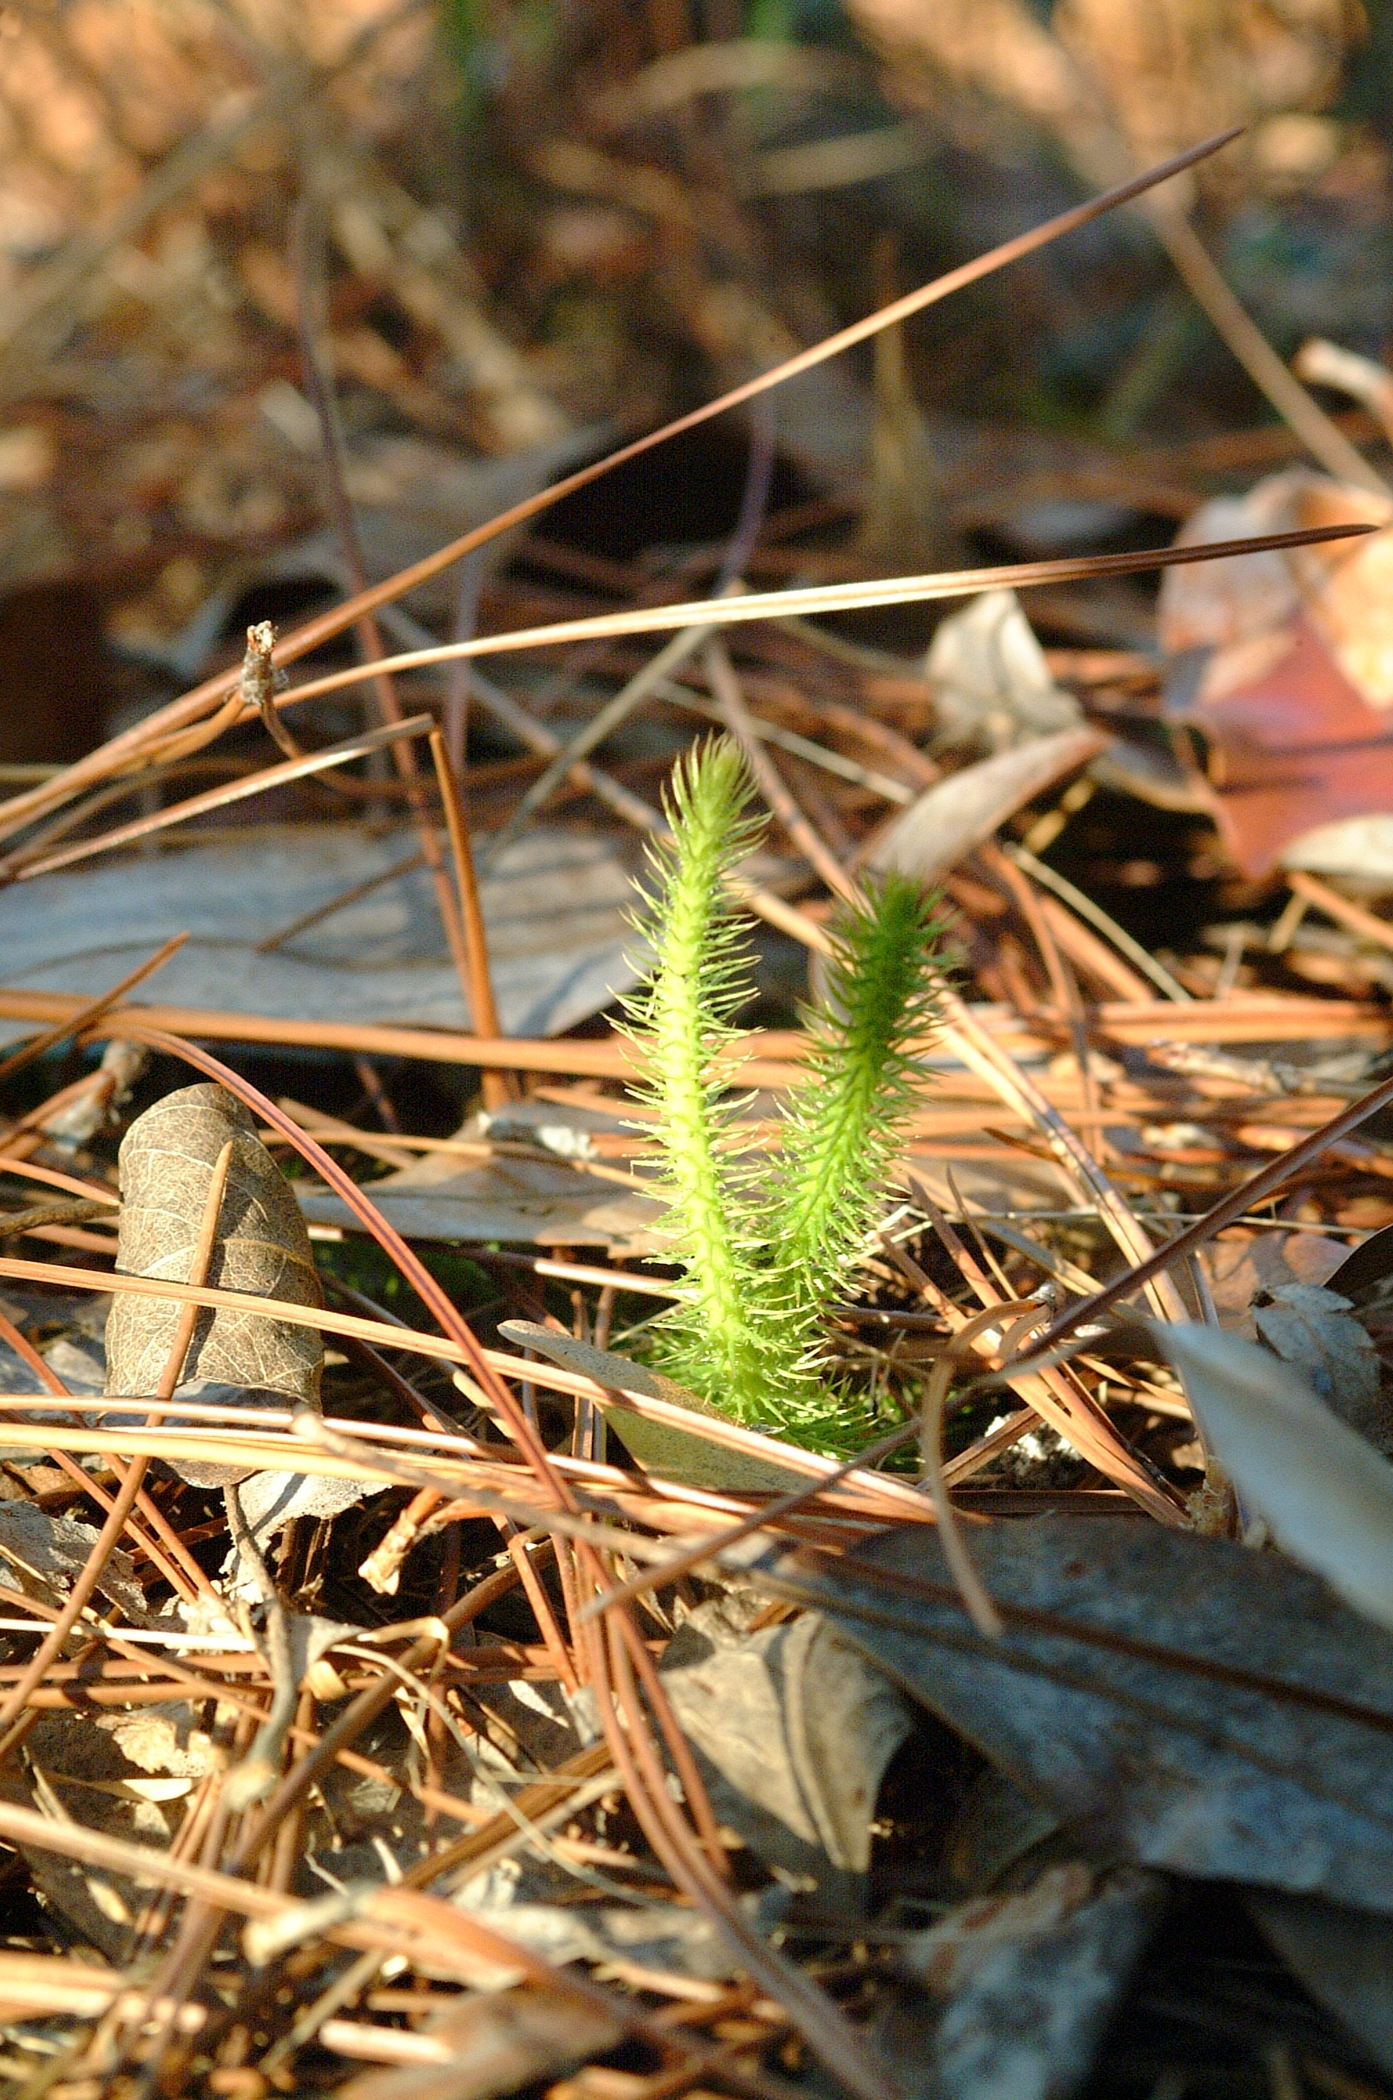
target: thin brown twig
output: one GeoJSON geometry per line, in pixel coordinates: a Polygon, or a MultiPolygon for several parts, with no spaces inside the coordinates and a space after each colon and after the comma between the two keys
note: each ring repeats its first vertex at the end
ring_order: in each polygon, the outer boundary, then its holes
{"type": "Polygon", "coordinates": [[[189,937],[186,932],[174,936],[117,983],[85,1005],[66,1020],[58,1022],[23,1044],[0,1063],[0,1084],[11,1078],[35,1059],[99,1021],[118,1001],[164,966],[183,946],[189,937]]]}
{"type": "Polygon", "coordinates": [[[707,642],[702,652],[703,665],[724,726],[741,748],[766,805],[797,851],[802,852],[829,890],[846,904],[856,901],[855,887],[812,823],[805,816],[755,734],[749,711],[725,641],[715,638],[707,642]]]}
{"type": "MultiPolygon", "coordinates": [[[[148,1493],[142,1488],[136,1499],[136,1508],[161,1543],[157,1545],[137,1528],[133,1517],[126,1523],[132,1541],[185,1600],[209,1588],[207,1579],[174,1533],[148,1493]]],[[[0,1337],[36,1374],[51,1394],[67,1403],[72,1398],[62,1380],[0,1305],[0,1337]]],[[[109,1513],[114,1501],[68,1452],[54,1449],[52,1454],[57,1465],[82,1492],[93,1497],[109,1513]]],[[[126,1471],[120,1459],[113,1457],[112,1466],[119,1488],[125,1485],[126,1471]]]]}
{"type": "MultiPolygon", "coordinates": [[[[640,1706],[633,1694],[628,1658],[613,1616],[603,1632],[593,1622],[585,1629],[590,1661],[590,1676],[605,1737],[631,1803],[650,1845],[678,1887],[718,1922],[753,1978],[783,2005],[809,2045],[860,2100],[894,2100],[894,2091],[882,2067],[816,1984],[754,1934],[675,1811],[659,1766],[653,1784],[646,1784],[638,1760],[653,1764],[654,1755],[640,1706]]],[[[588,1574],[601,1587],[607,1581],[595,1556],[587,1552],[588,1574]]]]}
{"type": "MultiPolygon", "coordinates": [[[[114,1010],[94,1036],[109,1041],[152,1025],[167,1034],[200,1040],[308,1047],[477,1067],[481,1060],[518,1070],[631,1083],[637,1071],[632,1052],[621,1039],[476,1038],[464,1032],[386,1024],[324,1022],[153,1003],[114,1010]]],[[[1193,1001],[1185,1008],[1160,1001],[1103,1001],[1096,1010],[1099,1027],[1119,1043],[1145,1048],[1162,1039],[1177,1044],[1295,1042],[1343,1039],[1387,1041],[1388,1008],[1371,1001],[1284,994],[1237,999],[1218,1010],[1211,1001],[1193,1001]]],[[[758,1034],[723,1066],[731,1086],[781,1088],[800,1083],[806,1039],[793,1031],[758,1034]]],[[[83,1003],[74,994],[0,986],[0,1018],[48,1021],[69,1016],[83,1003]]],[[[97,1075],[90,1073],[16,1122],[0,1140],[0,1159],[10,1172],[8,1149],[17,1135],[35,1130],[55,1110],[91,1087],[97,1075]]],[[[1028,1056],[1050,1041],[1047,1035],[991,1017],[991,1029],[1000,1046],[1028,1056]]],[[[798,936],[811,946],[807,916],[793,911],[798,936]]]]}
{"type": "MultiPolygon", "coordinates": [[[[447,824],[455,870],[466,960],[465,983],[472,1029],[480,1035],[499,1036],[501,1030],[493,988],[486,929],[482,911],[466,811],[444,736],[438,728],[430,732],[429,743],[447,824]]],[[[504,1072],[485,1067],[482,1073],[482,1092],[486,1108],[497,1109],[516,1096],[504,1072]]]]}
{"type": "Polygon", "coordinates": [[[258,713],[268,735],[286,757],[293,760],[305,755],[274,706],[277,677],[274,661],[276,630],[272,622],[265,620],[248,627],[239,689],[243,700],[258,713]]]}
{"type": "Polygon", "coordinates": [[[361,900],[379,888],[425,865],[424,855],[418,850],[377,873],[353,885],[325,903],[308,911],[275,933],[256,943],[255,952],[261,955],[276,952],[301,934],[361,900]]]}
{"type": "Polygon", "coordinates": [[[1021,1361],[1028,1363],[1054,1349],[1112,1305],[1149,1283],[1168,1267],[1188,1255],[1253,1206],[1265,1200],[1373,1114],[1393,1102],[1393,1080],[1385,1080],[1240,1185],[1163,1246],[1096,1293],[1060,1315],[1021,1361]]]}
{"type": "Polygon", "coordinates": [[[1342,895],[1328,884],[1304,871],[1294,869],[1285,875],[1287,886],[1294,895],[1360,936],[1385,948],[1393,948],[1393,925],[1342,895]]]}
{"type": "Polygon", "coordinates": [[[255,1577],[267,1615],[263,1653],[272,1682],[272,1704],[246,1756],[224,1782],[224,1799],[229,1811],[240,1813],[265,1796],[274,1783],[288,1731],[294,1717],[298,1688],[293,1665],[286,1614],[254,1534],[244,1517],[235,1480],[224,1487],[224,1501],[237,1562],[249,1568],[255,1577]]]}
{"type": "Polygon", "coordinates": [[[473,1373],[546,1490],[563,1509],[575,1507],[571,1491],[505,1383],[496,1374],[464,1317],[419,1257],[358,1186],[316,1141],[255,1087],[201,1047],[151,1029],[141,1038],[189,1063],[223,1085],[285,1136],[331,1190],[342,1198],[376,1240],[444,1330],[445,1336],[460,1348],[473,1373]]]}

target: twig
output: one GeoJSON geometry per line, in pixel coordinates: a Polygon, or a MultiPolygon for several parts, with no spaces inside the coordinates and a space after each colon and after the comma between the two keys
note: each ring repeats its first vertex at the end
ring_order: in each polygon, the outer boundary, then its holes
{"type": "Polygon", "coordinates": [[[1393,443],[1393,375],[1385,365],[1373,359],[1352,352],[1322,338],[1313,338],[1304,343],[1291,364],[1297,378],[1310,384],[1335,388],[1359,401],[1369,408],[1382,424],[1386,437],[1393,443]]]}
{"type": "Polygon", "coordinates": [[[377,873],[343,891],[326,903],[312,909],[275,933],[258,942],[255,947],[255,953],[266,954],[276,952],[302,933],[361,900],[379,888],[425,865],[424,855],[418,850],[377,873]]]}
{"type": "Polygon", "coordinates": [[[274,706],[274,697],[278,683],[285,684],[285,674],[276,672],[273,659],[276,631],[272,622],[266,620],[248,627],[240,683],[240,695],[248,705],[255,708],[269,736],[287,758],[295,759],[305,755],[274,706]]]}
{"type": "MultiPolygon", "coordinates": [[[[486,929],[484,923],[467,818],[458,783],[441,730],[432,729],[429,739],[455,866],[466,961],[466,987],[472,1028],[479,1034],[497,1038],[501,1031],[492,982],[486,929]]],[[[486,1108],[497,1109],[516,1096],[503,1072],[485,1066],[482,1073],[482,1091],[486,1108]]]]}
{"type": "MultiPolygon", "coordinates": [[[[380,668],[396,673],[471,657],[558,646],[562,644],[692,627],[704,620],[719,627],[780,618],[790,612],[823,614],[975,596],[986,590],[1039,588],[1061,583],[1143,573],[1196,563],[1364,537],[1378,529],[1367,523],[1344,523],[1220,542],[1193,542],[1161,548],[878,579],[617,611],[434,646],[383,659],[380,668]]],[[[310,680],[280,696],[283,707],[342,690],[373,676],[377,667],[357,667],[310,680]]]]}
{"type": "Polygon", "coordinates": [[[1312,454],[1333,477],[1387,498],[1390,485],[1372,468],[1286,366],[1239,301],[1182,211],[1166,203],[1153,203],[1146,213],[1184,282],[1238,362],[1312,454]]]}
{"type": "Polygon", "coordinates": [[[813,825],[804,815],[757,738],[727,647],[722,640],[712,639],[703,650],[703,665],[723,723],[743,752],[766,805],[797,850],[807,858],[831,893],[849,904],[856,898],[856,889],[813,825]]]}
{"type": "Polygon", "coordinates": [[[1194,1003],[1193,996],[1154,957],[1091,898],[1021,844],[1005,842],[1001,849],[1040,885],[1050,890],[1072,910],[1096,928],[1167,998],[1180,1003],[1194,1003]]]}
{"type": "Polygon", "coordinates": [[[774,395],[766,391],[755,397],[749,414],[749,451],[739,513],[711,592],[713,597],[721,597],[742,578],[765,522],[776,454],[776,407],[774,395]]]}
{"type": "Polygon", "coordinates": [[[1286,874],[1285,879],[1293,895],[1359,935],[1387,949],[1393,949],[1393,925],[1342,896],[1329,885],[1304,871],[1294,870],[1286,874]]]}
{"type": "Polygon", "coordinates": [[[642,702],[656,693],[663,683],[707,641],[715,630],[709,625],[695,625],[680,632],[644,666],[563,746],[559,745],[555,755],[539,778],[529,787],[511,817],[490,840],[483,856],[483,866],[489,867],[525,827],[530,817],[539,810],[588,753],[607,739],[642,702]]]}
{"type": "Polygon", "coordinates": [[[1030,1358],[1046,1354],[1084,1325],[1093,1323],[1098,1314],[1155,1278],[1163,1269],[1193,1252],[1216,1233],[1275,1192],[1373,1114],[1393,1102],[1393,1081],[1390,1077],[1228,1194],[1168,1243],[1096,1293],[1060,1316],[1026,1355],[1030,1358]]]}
{"type": "Polygon", "coordinates": [[[101,1199],[69,1200],[63,1202],[53,1201],[46,1204],[31,1206],[17,1212],[0,1212],[0,1244],[31,1233],[40,1227],[56,1224],[77,1224],[99,1217],[110,1219],[110,1207],[101,1199]]]}
{"type": "MultiPolygon", "coordinates": [[[[143,1487],[136,1499],[136,1507],[160,1544],[144,1536],[130,1518],[127,1526],[133,1543],[169,1580],[173,1589],[185,1598],[210,1590],[209,1582],[143,1487]]],[[[0,1305],[0,1337],[40,1379],[47,1391],[63,1402],[63,1413],[71,1419],[69,1404],[72,1397],[61,1379],[0,1305]]],[[[113,1506],[112,1499],[65,1450],[52,1452],[57,1465],[82,1492],[90,1494],[108,1513],[113,1506]]],[[[111,1459],[119,1490],[127,1476],[120,1458],[111,1459]]]]}

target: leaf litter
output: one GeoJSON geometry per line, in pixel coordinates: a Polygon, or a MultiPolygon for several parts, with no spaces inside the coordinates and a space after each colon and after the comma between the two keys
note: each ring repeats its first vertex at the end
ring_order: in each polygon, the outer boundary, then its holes
{"type": "MultiPolygon", "coordinates": [[[[340,2091],[361,2100],[746,2096],[1228,2091],[1367,2093],[1390,2076],[1390,1545],[1386,923],[1380,880],[1382,637],[1379,477],[1285,370],[1226,334],[1327,472],[1285,472],[1240,498],[1194,461],[1016,453],[994,510],[971,446],[944,532],[894,463],[932,467],[894,333],[902,322],[1098,214],[1072,210],[804,351],[758,301],[681,312],[728,391],[607,456],[606,415],[564,407],[494,325],[465,251],[368,148],[324,163],[337,299],[259,238],[235,257],[261,330],[298,336],[305,392],[266,364],[187,575],[165,559],[110,614],[142,703],[4,805],[6,974],[9,1233],[0,1256],[0,1838],[6,1845],[0,2077],[32,2093],[340,2091]],[[673,764],[710,719],[734,732],[775,828],[721,878],[759,925],[758,1008],[708,1015],[701,1074],[732,1189],[769,1193],[839,1074],[836,1025],[854,1011],[833,907],[888,872],[945,889],[953,914],[894,1117],[865,1115],[867,1171],[815,1193],[854,1227],[797,1297],[794,1345],[758,1407],[670,1345],[701,1276],[655,1168],[677,1120],[614,1009],[656,960],[625,924],[638,841],[669,834],[673,764]],[[568,502],[650,452],[786,378],[805,391],[771,439],[754,409],[740,524],[637,528],[636,550],[545,536],[568,502]],[[1105,483],[1183,529],[1090,558],[1105,483]],[[875,394],[807,388],[836,350],[876,335],[875,394]],[[328,655],[278,683],[263,601],[284,591],[283,667],[357,629],[361,662],[328,655]],[[864,409],[872,477],[853,491],[824,471],[864,409]],[[324,405],[315,309],[355,415],[347,442],[324,405]],[[1167,564],[1159,626],[1128,577],[1167,564]],[[271,505],[259,526],[234,494],[260,473],[271,505]],[[929,636],[913,607],[962,598],[929,636]],[[810,1029],[804,983],[836,1009],[810,1029]]],[[[0,378],[57,349],[95,386],[110,290],[68,249],[73,278],[35,279],[0,378]]],[[[559,188],[620,182],[617,228],[680,223],[681,186],[632,187],[639,163],[557,138],[542,156],[559,188]]],[[[758,1200],[729,1216],[765,1346],[794,1315],[758,1200]]],[[[187,342],[199,299],[172,252],[125,248],[125,281],[187,342]]],[[[400,47],[373,24],[343,76],[410,99],[413,8],[400,47]]],[[[668,53],[638,78],[681,103],[680,62],[799,48],[736,38],[668,53]]],[[[1050,121],[1094,183],[1116,169],[1062,96],[1050,121]]],[[[808,180],[798,145],[758,151],[752,197],[808,180]]],[[[37,423],[4,470],[43,486],[53,447],[37,423]]],[[[1208,282],[1174,214],[1163,236],[1191,288],[1208,282]]],[[[340,77],[317,56],[307,79],[333,132],[340,77]]],[[[1301,368],[1384,400],[1340,355],[1301,368]]],[[[594,202],[546,238],[599,240],[594,202]]]]}

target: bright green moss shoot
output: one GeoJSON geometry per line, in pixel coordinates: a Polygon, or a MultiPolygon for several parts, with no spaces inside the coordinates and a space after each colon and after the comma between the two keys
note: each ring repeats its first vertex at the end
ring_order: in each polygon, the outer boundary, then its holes
{"type": "Polygon", "coordinates": [[[655,959],[647,986],[629,1002],[631,1025],[649,1070],[647,1097],[656,1109],[673,1252],[685,1269],[685,1295],[658,1326],[665,1364],[691,1388],[743,1421],[764,1425],[810,1448],[848,1456],[874,1433],[866,1408],[822,1376],[824,1310],[846,1281],[874,1223],[913,1086],[909,1046],[932,1026],[934,968],[941,932],[931,901],[903,876],[885,877],[832,929],[837,951],[828,968],[826,1008],[812,1019],[809,1074],[787,1105],[781,1146],[767,1162],[737,1150],[730,1105],[712,1071],[718,1054],[739,1038],[733,1019],[754,989],[753,963],[727,879],[757,845],[763,827],[751,816],[752,784],[738,748],[721,739],[696,748],[675,768],[668,811],[673,837],[655,851],[656,891],[638,921],[655,959]]]}

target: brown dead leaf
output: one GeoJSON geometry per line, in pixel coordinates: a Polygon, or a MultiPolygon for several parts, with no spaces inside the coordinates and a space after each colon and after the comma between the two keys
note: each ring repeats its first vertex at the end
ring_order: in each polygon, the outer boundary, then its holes
{"type": "Polygon", "coordinates": [[[1086,725],[1064,729],[1003,750],[964,768],[925,790],[879,839],[869,862],[878,872],[895,869],[930,884],[991,835],[1024,804],[1082,766],[1106,746],[1107,738],[1086,725]]]}
{"type": "MultiPolygon", "coordinates": [[[[121,1217],[117,1267],[127,1273],[186,1281],[214,1163],[229,1138],[234,1144],[208,1282],[219,1287],[317,1308],[323,1301],[305,1224],[288,1183],[255,1133],[247,1110],[219,1085],[200,1084],[168,1094],[134,1122],[120,1147],[121,1217]]],[[[318,1331],[255,1315],[221,1310],[200,1313],[183,1366],[183,1381],[278,1394],[317,1408],[324,1347],[318,1331]]],[[[107,1392],[138,1396],[154,1392],[171,1350],[180,1309],[178,1303],[123,1295],[114,1306],[107,1325],[107,1392]]],[[[178,1462],[180,1475],[204,1486],[244,1477],[246,1469],[178,1462]]]]}
{"type": "MultiPolygon", "coordinates": [[[[1349,549],[1314,548],[1234,557],[1170,572],[1161,582],[1157,634],[1167,653],[1198,660],[1198,683],[1179,711],[1203,730],[1210,746],[1215,815],[1237,864],[1250,876],[1268,874],[1302,835],[1348,818],[1386,811],[1393,793],[1393,589],[1393,535],[1379,530],[1349,549]]],[[[1388,525],[1387,500],[1301,468],[1265,478],[1245,496],[1206,503],[1183,527],[1178,540],[1195,545],[1228,534],[1271,532],[1339,522],[1388,525]]]]}
{"type": "MultiPolygon", "coordinates": [[[[34,1503],[17,1499],[0,1502],[0,1578],[49,1609],[60,1609],[96,1544],[99,1534],[91,1525],[66,1515],[53,1516],[34,1503]]],[[[152,1624],[129,1554],[115,1547],[108,1555],[98,1586],[100,1594],[136,1627],[152,1624]]]]}
{"type": "MultiPolygon", "coordinates": [[[[356,2077],[339,2089],[339,2100],[491,2100],[546,2077],[555,2077],[615,2047],[622,2037],[621,2023],[598,2007],[569,1994],[558,1996],[531,1985],[512,1990],[458,1999],[423,2028],[420,2039],[439,2050],[435,2061],[398,2064],[356,2077]]],[[[346,2023],[338,2023],[338,2039],[347,2040],[346,2023]]],[[[371,2031],[364,2025],[356,2035],[369,2038],[371,2031]]],[[[357,2041],[364,2054],[371,2042],[357,2041]]],[[[399,2038],[383,2031],[388,2043],[399,2038]]]]}
{"type": "Polygon", "coordinates": [[[1300,836],[1342,819],[1393,807],[1393,732],[1387,710],[1371,704],[1348,678],[1323,638],[1303,615],[1289,628],[1219,653],[1208,666],[1192,713],[1210,741],[1217,819],[1230,850],[1246,875],[1268,874],[1300,836]],[[1252,661],[1257,650],[1266,660],[1252,661]]]}
{"type": "Polygon", "coordinates": [[[1221,1324],[1237,1328],[1256,1294],[1293,1284],[1325,1285],[1347,1257],[1348,1249],[1341,1242],[1312,1232],[1256,1230],[1240,1227],[1221,1234],[1201,1255],[1221,1324]]]}

